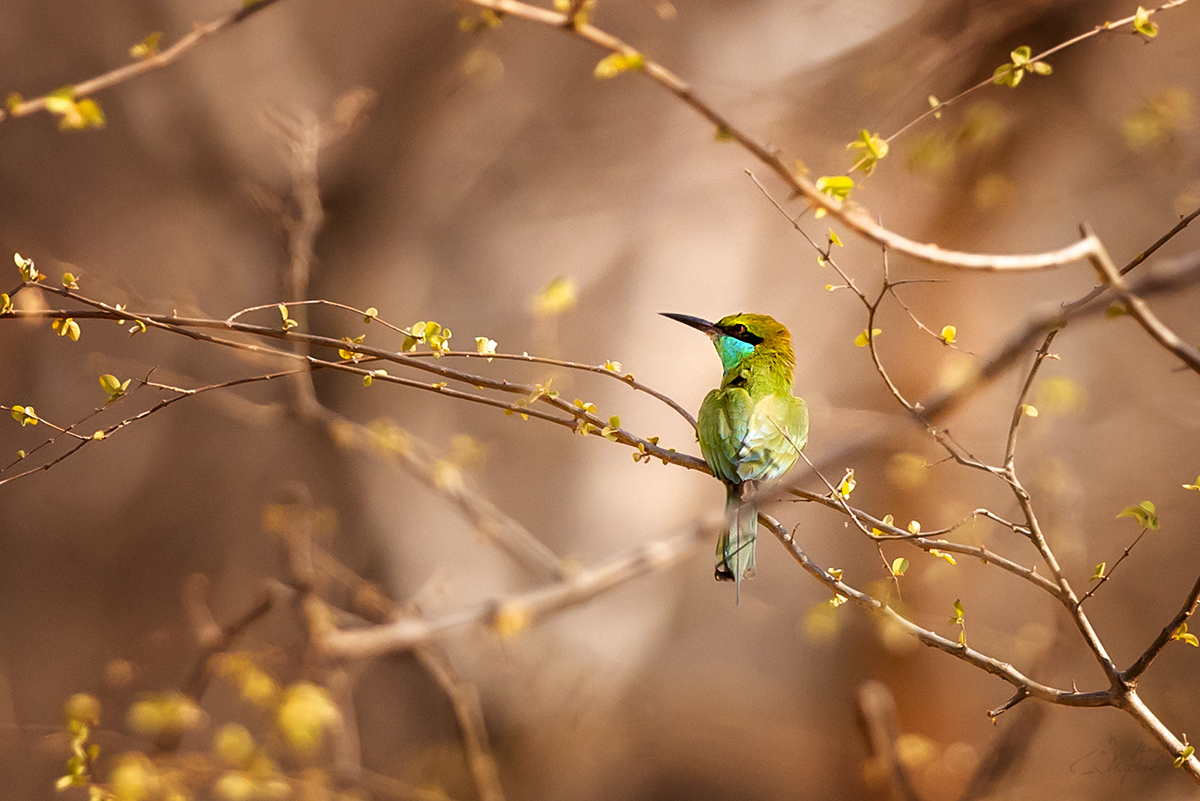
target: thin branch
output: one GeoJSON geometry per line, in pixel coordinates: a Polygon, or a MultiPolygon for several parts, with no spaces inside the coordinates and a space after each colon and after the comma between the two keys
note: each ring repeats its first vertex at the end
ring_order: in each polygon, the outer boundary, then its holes
{"type": "Polygon", "coordinates": [[[1018,478],[1014,460],[1016,432],[1020,419],[1024,414],[1025,400],[1041,364],[1049,355],[1048,349],[1057,331],[1051,331],[1047,336],[1033,363],[1014,408],[1013,421],[1010,426],[1003,474],[1023,514],[1030,539],[1047,567],[1059,589],[1055,596],[1063,604],[1087,646],[1117,692],[1120,687],[1119,672],[1087,615],[1079,605],[1078,599],[1053,551],[1047,542],[1034,509],[1031,497],[1018,478]]]}
{"type": "Polygon", "coordinates": [[[1181,625],[1189,620],[1195,612],[1200,601],[1200,577],[1198,577],[1177,613],[1167,625],[1163,628],[1155,639],[1130,667],[1121,674],[1121,678],[1128,683],[1136,682],[1167,644],[1172,641],[1173,636],[1178,630],[1181,625]]]}
{"type": "Polygon", "coordinates": [[[201,575],[202,581],[194,581],[186,584],[185,607],[190,609],[194,633],[201,651],[189,676],[182,686],[183,693],[191,698],[198,700],[203,696],[209,680],[208,668],[212,657],[229,650],[251,625],[269,613],[279,601],[271,586],[264,589],[259,598],[249,609],[231,623],[214,631],[196,613],[196,604],[202,605],[205,616],[211,621],[203,595],[208,585],[207,579],[201,575]]]}
{"type": "MultiPolygon", "coordinates": [[[[994,78],[990,76],[947,100],[939,102],[884,140],[890,143],[913,127],[932,116],[938,115],[947,108],[975,92],[994,84],[994,78]]],[[[1092,37],[1103,33],[1114,32],[1118,29],[1134,22],[1134,15],[1112,22],[1106,22],[1096,26],[1089,31],[1072,38],[1031,57],[1027,63],[1043,61],[1049,56],[1092,37]]],[[[1188,0],[1171,0],[1168,2],[1148,12],[1152,14],[1181,5],[1188,0]]]]}
{"type": "MultiPolygon", "coordinates": [[[[1028,755],[1036,749],[1037,735],[1047,717],[1046,707],[1038,704],[1027,704],[1018,711],[1016,718],[982,756],[957,801],[980,801],[996,797],[1004,782],[1014,774],[1028,755]]],[[[988,712],[989,718],[995,722],[996,716],[1028,696],[1019,690],[1007,704],[988,712]]]]}
{"type": "MultiPolygon", "coordinates": [[[[590,433],[598,433],[608,426],[608,421],[585,409],[546,392],[544,388],[468,373],[395,352],[291,330],[201,318],[184,318],[171,315],[136,314],[80,295],[70,290],[41,284],[26,284],[26,286],[70,298],[91,307],[97,311],[72,311],[16,310],[10,314],[15,318],[55,318],[136,320],[147,326],[169,331],[193,339],[251,352],[306,362],[311,365],[351,373],[377,381],[396,384],[491,406],[524,416],[533,416],[582,432],[586,423],[590,433]],[[351,350],[361,358],[375,359],[410,367],[472,386],[535,398],[569,415],[573,419],[566,419],[516,403],[509,403],[449,388],[442,382],[426,383],[384,374],[358,367],[354,363],[326,361],[288,351],[230,340],[202,333],[195,329],[223,329],[269,339],[294,340],[335,350],[351,350]]],[[[705,472],[709,472],[703,460],[689,456],[681,456],[650,441],[633,435],[622,427],[608,432],[608,437],[652,456],[705,472]]]]}
{"type": "Polygon", "coordinates": [[[760,513],[760,521],[765,523],[803,569],[836,594],[841,595],[863,607],[883,615],[917,638],[924,645],[941,650],[988,673],[995,675],[1017,688],[1025,690],[1031,696],[1056,704],[1075,707],[1099,707],[1115,705],[1113,690],[1086,692],[1062,690],[1039,683],[1022,674],[1011,665],[989,656],[955,640],[951,640],[917,625],[872,596],[857,589],[834,577],[808,557],[783,526],[766,514],[760,513]]]}
{"type": "Polygon", "coordinates": [[[1018,430],[1022,419],[1026,417],[1029,407],[1026,401],[1041,365],[1048,358],[1058,358],[1052,356],[1049,349],[1060,329],[1054,329],[1047,334],[1041,346],[1036,353],[1033,365],[1028,373],[1024,384],[1016,402],[1010,424],[1006,445],[1004,461],[1005,470],[1011,472],[1014,464],[1018,430]]]}
{"type": "Polygon", "coordinates": [[[503,596],[468,609],[454,612],[432,620],[403,618],[389,624],[358,629],[334,631],[326,635],[323,646],[328,654],[341,658],[360,659],[414,648],[454,632],[478,625],[500,625],[507,630],[517,630],[551,614],[582,604],[631,580],[672,565],[690,555],[710,532],[698,526],[695,531],[652,543],[593,568],[580,570],[563,581],[527,592],[503,596]]]}
{"type": "Polygon", "coordinates": [[[808,502],[814,502],[844,513],[882,531],[892,539],[908,540],[926,551],[934,549],[973,557],[994,565],[1027,581],[1057,597],[1060,591],[1056,584],[1032,569],[1019,564],[995,553],[982,546],[970,545],[931,538],[930,534],[916,535],[889,524],[857,508],[849,507],[827,496],[792,487],[788,493],[808,502]]]}
{"type": "Polygon", "coordinates": [[[490,745],[478,691],[474,684],[463,680],[438,642],[429,642],[416,648],[415,652],[418,659],[447,695],[454,710],[464,742],[468,766],[472,775],[480,801],[504,801],[505,795],[499,779],[498,767],[490,745]]]}
{"type": "MultiPolygon", "coordinates": [[[[217,20],[204,24],[197,24],[192,31],[166,50],[149,55],[138,61],[115,69],[72,86],[75,99],[86,97],[141,75],[164,67],[175,61],[202,41],[231,27],[274,4],[278,0],[256,0],[217,20]]],[[[9,117],[23,117],[45,109],[50,95],[39,97],[15,103],[6,110],[0,110],[0,123],[9,117]]]]}
{"type": "Polygon", "coordinates": [[[1170,731],[1152,711],[1144,703],[1134,688],[1130,687],[1120,700],[1119,708],[1129,714],[1170,754],[1181,761],[1179,765],[1194,781],[1200,783],[1200,760],[1195,755],[1183,756],[1186,745],[1170,731]]]}
{"type": "Polygon", "coordinates": [[[364,446],[393,458],[412,475],[453,503],[477,532],[538,579],[567,579],[568,568],[556,554],[523,526],[482,495],[468,487],[455,466],[433,455],[430,447],[412,434],[398,429],[384,432],[354,422],[324,407],[319,418],[336,430],[334,436],[340,444],[364,446]]]}
{"type": "Polygon", "coordinates": [[[1123,277],[1116,269],[1105,249],[1101,247],[1090,257],[1093,264],[1144,330],[1163,347],[1182,361],[1194,372],[1200,373],[1200,349],[1180,338],[1153,313],[1142,299],[1132,291],[1123,277]]]}
{"type": "Polygon", "coordinates": [[[805,176],[797,174],[777,149],[767,147],[733,124],[724,116],[698,97],[692,87],[662,65],[648,58],[620,39],[589,24],[570,24],[566,15],[514,0],[467,0],[475,5],[503,14],[563,30],[605,51],[641,59],[640,72],[676,97],[733,139],[780,178],[789,188],[802,195],[813,206],[824,209],[831,216],[870,241],[929,263],[950,267],[987,271],[1031,271],[1060,267],[1088,257],[1096,252],[1099,242],[1091,235],[1064,247],[1037,253],[1015,255],[970,253],[944,249],[936,245],[918,242],[891,231],[876,222],[869,212],[853,203],[841,201],[823,193],[805,176]]]}
{"type": "Polygon", "coordinates": [[[1129,555],[1131,551],[1141,540],[1150,529],[1144,527],[1137,536],[1124,550],[1122,554],[1107,572],[1098,578],[1095,585],[1088,590],[1077,602],[1077,606],[1082,604],[1096,593],[1109,579],[1115,570],[1129,555]]]}

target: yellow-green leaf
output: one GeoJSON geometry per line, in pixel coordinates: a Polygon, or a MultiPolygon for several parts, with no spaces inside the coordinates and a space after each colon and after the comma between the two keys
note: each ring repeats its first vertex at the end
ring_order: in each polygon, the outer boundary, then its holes
{"type": "Polygon", "coordinates": [[[848,499],[856,486],[856,482],[853,469],[848,469],[837,489],[838,494],[844,499],[848,499]]]}
{"type": "Polygon", "coordinates": [[[953,605],[955,615],[949,619],[949,622],[956,625],[962,625],[964,622],[964,608],[959,599],[956,599],[953,605]]]}
{"type": "Polygon", "coordinates": [[[1143,7],[1139,6],[1135,14],[1134,21],[1134,28],[1140,33],[1149,38],[1155,37],[1158,32],[1158,25],[1149,19],[1151,12],[1143,7]]]}
{"type": "Polygon", "coordinates": [[[278,309],[281,316],[284,330],[286,331],[298,326],[298,322],[295,320],[290,318],[287,306],[283,304],[278,304],[278,309]]]}
{"type": "Polygon", "coordinates": [[[496,341],[486,337],[475,337],[477,351],[479,354],[489,356],[488,361],[493,361],[490,357],[495,354],[497,345],[496,341]]]}
{"type": "Polygon", "coordinates": [[[847,149],[859,151],[859,155],[850,171],[861,171],[866,175],[871,175],[880,160],[888,154],[889,144],[877,134],[872,134],[864,128],[860,133],[857,140],[851,142],[847,145],[847,149]]]}
{"type": "Polygon", "coordinates": [[[1051,65],[1042,61],[1031,62],[1032,55],[1031,48],[1027,46],[1021,46],[1010,53],[1012,61],[997,68],[993,74],[993,83],[1005,85],[1015,88],[1021,81],[1026,72],[1032,72],[1039,75],[1048,75],[1052,73],[1051,65]]]}
{"type": "Polygon", "coordinates": [[[146,36],[143,41],[131,47],[130,52],[131,57],[135,59],[142,60],[159,53],[159,45],[163,36],[162,32],[154,32],[146,36]]]}
{"type": "MultiPolygon", "coordinates": [[[[353,350],[348,348],[339,348],[338,352],[340,357],[345,360],[353,360],[357,361],[362,355],[353,350]]],[[[339,340],[350,345],[361,344],[365,339],[365,334],[352,338],[344,337],[339,340]]],[[[405,350],[410,350],[415,349],[415,342],[412,348],[408,348],[406,338],[405,350]]]]}
{"type": "Polygon", "coordinates": [[[33,260],[24,258],[18,253],[14,253],[14,261],[20,272],[23,281],[30,282],[42,281],[44,277],[35,267],[33,260]]]}
{"type": "Polygon", "coordinates": [[[898,557],[891,562],[890,571],[893,576],[898,577],[903,576],[910,564],[906,558],[898,557]]]}
{"type": "Polygon", "coordinates": [[[853,188],[855,182],[848,176],[840,175],[842,176],[823,176],[818,178],[815,183],[817,190],[828,196],[841,200],[845,200],[853,188]]]}
{"type": "Polygon", "coordinates": [[[931,555],[944,560],[952,566],[956,566],[956,561],[952,554],[936,549],[929,549],[928,553],[931,555]]]}
{"type": "Polygon", "coordinates": [[[82,332],[77,322],[71,318],[60,318],[52,321],[52,328],[61,337],[67,337],[74,341],[78,341],[82,332]]]}
{"type": "Polygon", "coordinates": [[[952,325],[946,325],[941,332],[941,338],[945,344],[953,344],[956,340],[956,327],[952,325]]]}
{"type": "Polygon", "coordinates": [[[610,79],[624,72],[641,69],[645,63],[644,57],[640,52],[632,51],[612,53],[601,60],[594,69],[594,78],[599,79],[610,79]]]}
{"type": "Polygon", "coordinates": [[[99,383],[108,396],[107,405],[112,403],[125,394],[132,379],[128,379],[123,382],[111,374],[105,374],[99,377],[99,383]]]}
{"type": "Polygon", "coordinates": [[[1195,635],[1188,632],[1188,625],[1184,621],[1171,636],[1173,640],[1182,641],[1194,647],[1200,647],[1200,639],[1195,635]]]}
{"type": "Polygon", "coordinates": [[[1106,562],[1101,562],[1095,566],[1094,572],[1089,581],[1096,581],[1104,578],[1106,574],[1106,570],[1107,566],[1106,562]]]}
{"type": "Polygon", "coordinates": [[[876,338],[882,333],[881,329],[876,328],[869,331],[865,329],[855,338],[854,343],[857,347],[866,347],[872,340],[876,338]]]}
{"type": "Polygon", "coordinates": [[[1200,492],[1200,476],[1198,476],[1195,484],[1184,484],[1181,486],[1185,489],[1200,492]]]}
{"type": "Polygon", "coordinates": [[[1158,530],[1160,525],[1155,506],[1151,501],[1143,501],[1137,506],[1132,506],[1124,508],[1117,516],[1117,518],[1126,517],[1130,517],[1135,519],[1139,526],[1145,529],[1158,530]]]}

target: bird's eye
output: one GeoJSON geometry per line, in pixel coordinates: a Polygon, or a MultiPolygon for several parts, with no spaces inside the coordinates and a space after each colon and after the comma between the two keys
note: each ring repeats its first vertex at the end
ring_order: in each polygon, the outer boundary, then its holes
{"type": "Polygon", "coordinates": [[[743,324],[738,324],[733,327],[732,331],[735,335],[739,335],[747,333],[747,327],[743,324]]]}

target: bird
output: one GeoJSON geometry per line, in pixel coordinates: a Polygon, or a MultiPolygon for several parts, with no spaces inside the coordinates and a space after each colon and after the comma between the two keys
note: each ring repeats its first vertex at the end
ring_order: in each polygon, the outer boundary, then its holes
{"type": "Polygon", "coordinates": [[[770,316],[745,312],[727,316],[714,323],[690,315],[662,312],[663,316],[704,332],[713,342],[722,363],[723,373],[720,385],[705,396],[697,418],[697,436],[703,457],[714,475],[726,485],[726,522],[717,544],[715,579],[735,582],[735,602],[740,602],[740,581],[753,576],[756,570],[755,547],[758,521],[753,496],[760,485],[780,478],[792,467],[808,440],[809,418],[806,402],[793,394],[794,354],[790,331],[770,316]]]}

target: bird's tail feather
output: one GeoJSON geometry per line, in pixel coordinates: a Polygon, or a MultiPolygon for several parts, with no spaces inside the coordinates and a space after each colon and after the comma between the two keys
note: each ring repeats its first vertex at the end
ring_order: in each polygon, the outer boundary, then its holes
{"type": "Polygon", "coordinates": [[[740,584],[742,579],[754,576],[756,567],[755,550],[757,531],[757,512],[752,503],[742,500],[741,485],[729,485],[727,489],[726,526],[719,538],[717,547],[715,576],[719,580],[735,581],[735,594],[740,601],[740,584]]]}

